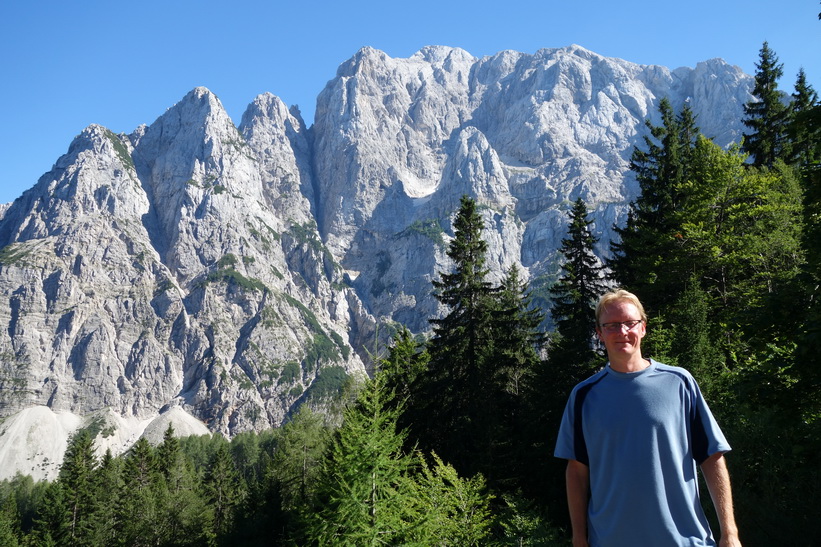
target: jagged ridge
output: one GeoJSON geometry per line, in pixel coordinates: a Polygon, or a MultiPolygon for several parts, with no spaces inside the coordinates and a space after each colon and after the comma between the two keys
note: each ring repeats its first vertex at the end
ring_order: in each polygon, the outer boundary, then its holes
{"type": "MultiPolygon", "coordinates": [[[[35,186],[0,213],[0,417],[46,406],[57,416],[71,414],[68,430],[89,425],[103,411],[142,426],[116,426],[134,435],[158,416],[185,413],[225,434],[279,425],[303,401],[320,407],[346,374],[364,374],[376,324],[404,323],[417,332],[427,328],[427,319],[441,312],[429,289],[437,272],[448,267],[445,250],[460,195],[470,194],[483,205],[492,274],[499,277],[514,263],[532,280],[548,279],[557,272],[556,251],[565,232],[567,206],[579,195],[587,201],[604,248],[638,190],[628,171],[628,157],[663,96],[679,107],[688,101],[705,133],[723,145],[739,139],[743,104],[750,99],[751,77],[717,59],[701,63],[695,69],[637,65],[573,46],[527,54],[508,51],[480,59],[456,48],[427,47],[406,60],[366,47],[344,64],[318,97],[315,124],[308,130],[299,113],[269,93],[256,98],[235,127],[213,92],[197,87],[153,123],[121,136],[99,126],[89,126],[35,186]]],[[[0,435],[10,435],[11,419],[0,427],[0,435]]]]}

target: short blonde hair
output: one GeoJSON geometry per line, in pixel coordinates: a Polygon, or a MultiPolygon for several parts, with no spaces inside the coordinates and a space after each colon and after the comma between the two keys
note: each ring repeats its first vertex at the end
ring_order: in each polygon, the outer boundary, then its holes
{"type": "Polygon", "coordinates": [[[623,289],[613,289],[602,295],[597,304],[595,312],[596,322],[597,326],[599,326],[599,320],[601,315],[607,306],[617,301],[627,301],[635,305],[640,314],[642,320],[646,322],[648,319],[642,304],[636,295],[623,289]]]}

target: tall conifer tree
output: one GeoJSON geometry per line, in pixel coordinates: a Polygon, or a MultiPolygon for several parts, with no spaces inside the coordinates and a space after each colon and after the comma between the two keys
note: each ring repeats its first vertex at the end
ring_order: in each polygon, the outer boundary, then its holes
{"type": "Polygon", "coordinates": [[[818,95],[811,85],[807,82],[806,75],[802,67],[798,74],[790,106],[792,114],[791,122],[788,129],[788,135],[791,142],[791,152],[790,163],[794,163],[805,173],[818,168],[818,164],[821,159],[821,124],[816,118],[820,117],[817,111],[821,106],[818,102],[818,95]]]}
{"type": "Polygon", "coordinates": [[[154,450],[145,438],[141,436],[127,453],[123,467],[124,495],[120,497],[117,511],[118,539],[121,544],[136,546],[146,546],[159,544],[161,540],[160,534],[155,525],[159,517],[160,506],[157,494],[158,473],[154,450]]]}
{"type": "Polygon", "coordinates": [[[446,461],[453,464],[461,473],[470,475],[489,466],[491,440],[496,431],[496,418],[494,384],[497,377],[494,367],[498,364],[490,360],[495,290],[487,279],[488,271],[486,265],[487,244],[482,238],[483,222],[473,199],[464,196],[454,223],[455,234],[447,253],[453,262],[453,271],[441,274],[441,281],[434,282],[435,297],[450,310],[444,318],[431,320],[434,335],[429,345],[430,360],[426,371],[418,376],[415,388],[414,406],[410,409],[415,437],[419,439],[423,448],[436,451],[446,461]]]}
{"type": "Polygon", "coordinates": [[[657,127],[646,121],[650,134],[644,138],[645,149],[635,147],[631,160],[631,167],[640,186],[640,195],[631,205],[626,225],[614,228],[620,239],[611,243],[612,257],[607,263],[617,284],[641,295],[643,303],[650,309],[658,309],[673,301],[681,290],[680,282],[681,274],[675,271],[670,259],[676,255],[676,250],[680,243],[680,231],[675,219],[675,211],[680,207],[683,197],[681,187],[689,178],[695,142],[699,132],[692,112],[687,104],[677,116],[668,99],[661,99],[659,106],[662,124],[657,127]]]}
{"type": "Polygon", "coordinates": [[[225,538],[230,532],[234,522],[235,510],[239,503],[241,494],[239,477],[230,453],[228,443],[221,443],[218,448],[211,462],[205,478],[205,487],[209,504],[213,511],[213,527],[214,535],[218,538],[225,538]]]}
{"type": "Polygon", "coordinates": [[[564,258],[562,269],[563,273],[558,282],[551,290],[553,298],[552,316],[555,322],[558,339],[551,349],[549,356],[550,368],[557,379],[565,379],[560,384],[567,390],[590,373],[599,359],[594,349],[595,325],[595,303],[606,287],[602,265],[594,253],[594,246],[597,240],[590,230],[592,221],[588,219],[588,210],[583,200],[579,197],[571,208],[567,237],[563,239],[560,251],[564,258]]]}
{"type": "Polygon", "coordinates": [[[783,76],[783,64],[779,63],[777,56],[765,40],[759,54],[759,60],[756,66],[755,83],[752,94],[755,98],[744,106],[746,118],[742,122],[751,130],[750,134],[745,134],[743,148],[751,157],[755,166],[772,167],[777,159],[783,159],[789,155],[786,134],[790,119],[790,111],[784,100],[784,95],[778,88],[778,80],[783,76]]]}
{"type": "Polygon", "coordinates": [[[77,545],[90,544],[93,534],[94,520],[94,514],[97,509],[94,476],[97,463],[92,439],[87,431],[81,429],[73,438],[66,452],[60,471],[58,482],[64,492],[67,530],[66,539],[67,543],[77,545]]]}

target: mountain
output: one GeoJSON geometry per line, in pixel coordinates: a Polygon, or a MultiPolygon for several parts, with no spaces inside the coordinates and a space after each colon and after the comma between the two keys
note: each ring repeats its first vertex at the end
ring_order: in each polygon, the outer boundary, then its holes
{"type": "Polygon", "coordinates": [[[628,170],[630,152],[646,133],[645,119],[657,122],[657,101],[666,96],[677,109],[688,102],[703,132],[724,146],[741,138],[743,106],[750,98],[753,78],[717,59],[674,70],[602,57],[576,45],[529,54],[507,51],[479,59],[457,48],[427,47],[405,60],[365,47],[344,64],[318,97],[314,124],[308,129],[298,111],[267,92],[254,99],[236,127],[213,92],[197,87],[150,125],[123,136],[95,124],[84,129],[50,171],[13,203],[0,208],[0,424],[0,460],[7,475],[16,471],[53,477],[69,434],[90,427],[100,445],[119,453],[138,437],[173,423],[178,431],[234,433],[277,426],[302,402],[323,408],[349,377],[366,374],[372,349],[383,345],[392,325],[402,323],[418,333],[427,330],[427,319],[443,312],[431,294],[431,282],[448,264],[445,249],[452,232],[451,221],[463,193],[478,199],[485,220],[491,270],[498,280],[515,263],[533,283],[547,283],[558,273],[557,249],[564,234],[570,202],[582,196],[595,218],[602,254],[638,189],[628,170]]]}

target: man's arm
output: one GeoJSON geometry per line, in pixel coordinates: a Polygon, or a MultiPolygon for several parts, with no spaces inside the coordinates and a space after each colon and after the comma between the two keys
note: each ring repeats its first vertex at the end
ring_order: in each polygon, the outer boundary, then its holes
{"type": "Polygon", "coordinates": [[[588,546],[587,537],[587,515],[589,500],[589,467],[575,460],[568,460],[566,471],[566,489],[572,529],[574,547],[584,547],[588,546]]]}
{"type": "Polygon", "coordinates": [[[710,457],[701,464],[701,468],[718,516],[721,530],[720,547],[740,547],[741,545],[738,535],[738,531],[734,517],[730,479],[723,453],[719,452],[710,457]]]}

